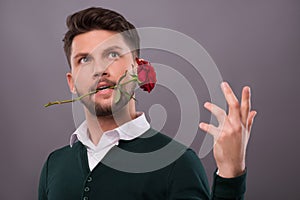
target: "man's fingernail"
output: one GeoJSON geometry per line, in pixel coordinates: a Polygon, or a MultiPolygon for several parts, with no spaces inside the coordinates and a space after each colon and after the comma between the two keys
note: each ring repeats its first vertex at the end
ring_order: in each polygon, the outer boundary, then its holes
{"type": "Polygon", "coordinates": [[[208,107],[209,106],[209,102],[205,102],[204,105],[204,107],[208,107]]]}
{"type": "Polygon", "coordinates": [[[226,82],[222,82],[221,85],[221,86],[224,90],[226,86],[227,87],[228,84],[226,82]]]}
{"type": "Polygon", "coordinates": [[[249,94],[251,93],[251,90],[249,86],[246,86],[246,89],[249,94]]]}

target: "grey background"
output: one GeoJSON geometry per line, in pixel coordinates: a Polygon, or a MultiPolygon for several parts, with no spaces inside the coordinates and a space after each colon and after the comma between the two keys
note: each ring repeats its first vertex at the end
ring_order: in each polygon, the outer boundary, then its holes
{"type": "MultiPolygon", "coordinates": [[[[253,129],[248,151],[247,163],[248,169],[248,185],[246,199],[298,199],[300,194],[298,187],[299,171],[299,139],[300,83],[299,79],[300,49],[300,0],[253,0],[249,1],[235,0],[193,0],[185,1],[175,0],[151,1],[97,0],[74,1],[0,0],[0,47],[1,69],[0,77],[1,105],[1,132],[0,199],[22,199],[27,200],[36,199],[39,175],[42,166],[48,154],[55,149],[68,144],[70,134],[74,131],[75,127],[73,122],[71,105],[67,105],[45,109],[42,105],[50,100],[71,98],[65,78],[68,67],[63,52],[61,40],[65,31],[65,18],[75,11],[91,6],[102,6],[118,11],[138,27],[149,26],[165,27],[185,33],[203,45],[215,61],[224,79],[228,80],[239,97],[242,85],[250,85],[252,89],[253,106],[258,112],[253,129]]],[[[142,54],[152,61],[169,65],[177,69],[190,80],[198,96],[200,105],[201,121],[208,121],[210,115],[201,105],[210,98],[202,78],[196,76],[192,68],[186,61],[168,53],[148,50],[142,54]]],[[[138,94],[141,100],[137,108],[146,112],[152,101],[164,105],[168,113],[168,119],[163,130],[170,136],[175,132],[180,110],[173,109],[177,101],[170,101],[172,94],[162,87],[157,87],[151,95],[138,94]]],[[[211,153],[202,160],[211,181],[215,165],[211,153]]],[[[191,147],[198,151],[205,133],[200,130],[191,147]]]]}

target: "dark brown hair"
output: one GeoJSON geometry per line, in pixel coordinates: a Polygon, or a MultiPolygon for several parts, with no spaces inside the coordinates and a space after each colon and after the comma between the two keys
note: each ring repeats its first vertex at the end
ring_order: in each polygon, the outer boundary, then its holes
{"type": "Polygon", "coordinates": [[[98,7],[92,7],[80,11],[73,14],[67,17],[66,23],[68,30],[65,35],[63,40],[64,44],[64,50],[69,64],[71,68],[70,58],[71,54],[71,47],[74,37],[80,34],[88,32],[94,30],[105,30],[119,32],[119,33],[124,32],[122,35],[125,41],[130,48],[133,49],[134,57],[139,57],[140,52],[139,51],[139,41],[140,43],[139,37],[134,25],[133,25],[128,21],[120,14],[116,12],[111,10],[98,7]]]}

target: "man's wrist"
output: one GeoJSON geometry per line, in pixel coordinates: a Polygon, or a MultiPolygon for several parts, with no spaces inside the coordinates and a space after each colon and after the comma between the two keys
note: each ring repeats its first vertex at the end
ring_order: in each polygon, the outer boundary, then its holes
{"type": "Polygon", "coordinates": [[[246,169],[246,167],[242,169],[229,170],[231,169],[223,170],[225,169],[218,169],[216,173],[219,176],[223,178],[234,178],[240,176],[245,173],[246,169]]]}

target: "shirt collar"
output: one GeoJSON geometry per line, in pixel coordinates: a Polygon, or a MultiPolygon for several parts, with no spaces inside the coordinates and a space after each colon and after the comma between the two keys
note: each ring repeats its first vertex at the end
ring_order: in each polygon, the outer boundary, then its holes
{"type": "MultiPolygon", "coordinates": [[[[147,120],[144,113],[138,113],[138,117],[130,121],[123,124],[115,129],[104,132],[103,135],[114,132],[118,133],[119,139],[124,140],[131,140],[136,138],[140,136],[147,131],[150,127],[150,125],[147,120]]],[[[74,143],[78,140],[88,147],[93,147],[95,146],[90,139],[87,133],[87,124],[85,120],[75,131],[71,136],[70,139],[70,146],[72,147],[74,143]]],[[[102,137],[99,142],[100,143],[102,137]]]]}

